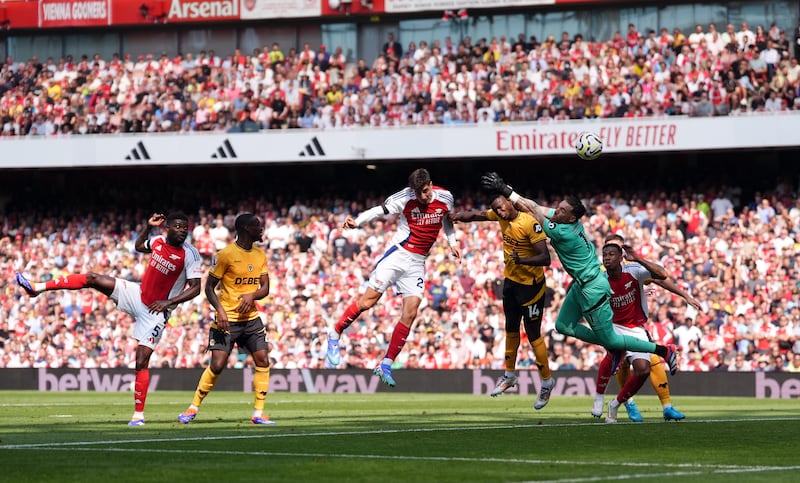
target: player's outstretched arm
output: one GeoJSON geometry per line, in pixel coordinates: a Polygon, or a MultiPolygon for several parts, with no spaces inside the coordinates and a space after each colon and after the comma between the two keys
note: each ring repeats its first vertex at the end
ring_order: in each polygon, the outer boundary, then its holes
{"type": "Polygon", "coordinates": [[[653,283],[684,299],[688,304],[700,312],[703,312],[702,304],[688,293],[679,287],[670,277],[663,280],[654,280],[653,283]]]}
{"type": "Polygon", "coordinates": [[[347,216],[343,225],[344,229],[350,229],[355,228],[371,221],[379,217],[389,214],[388,208],[384,205],[376,206],[365,211],[360,214],[354,219],[350,216],[347,216]]]}
{"type": "Polygon", "coordinates": [[[442,220],[442,226],[446,236],[447,241],[451,251],[451,255],[455,258],[458,263],[460,263],[462,258],[462,254],[460,249],[459,244],[456,238],[453,223],[450,217],[451,216],[448,212],[448,216],[442,220]]]}
{"type": "Polygon", "coordinates": [[[628,245],[623,245],[622,248],[623,248],[626,260],[637,262],[650,272],[653,281],[662,281],[668,278],[668,273],[665,268],[658,264],[645,259],[641,257],[637,254],[632,246],[628,245]]]}
{"type": "Polygon", "coordinates": [[[550,208],[542,206],[530,199],[524,197],[515,192],[512,187],[505,183],[501,177],[496,172],[491,172],[483,175],[481,179],[482,188],[486,191],[493,193],[500,193],[507,197],[514,205],[519,210],[530,214],[543,224],[546,217],[546,213],[550,212],[550,208]]]}
{"type": "Polygon", "coordinates": [[[482,210],[467,210],[455,213],[450,213],[448,216],[449,220],[454,223],[463,222],[488,221],[488,217],[486,216],[486,212],[482,210]]]}

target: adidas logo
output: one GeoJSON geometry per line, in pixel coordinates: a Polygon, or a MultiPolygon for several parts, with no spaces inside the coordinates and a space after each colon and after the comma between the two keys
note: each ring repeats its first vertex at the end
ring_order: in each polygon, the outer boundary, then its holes
{"type": "Polygon", "coordinates": [[[302,157],[309,156],[324,156],[326,155],[323,149],[316,136],[312,138],[310,143],[305,146],[304,150],[300,151],[298,155],[302,157]]]}
{"type": "Polygon", "coordinates": [[[211,159],[226,158],[237,158],[237,155],[229,139],[225,139],[222,145],[218,147],[216,152],[211,155],[211,159]]]}
{"type": "Polygon", "coordinates": [[[151,158],[148,152],[143,143],[143,142],[139,141],[136,145],[131,151],[130,154],[125,157],[125,160],[150,160],[151,158]]]}

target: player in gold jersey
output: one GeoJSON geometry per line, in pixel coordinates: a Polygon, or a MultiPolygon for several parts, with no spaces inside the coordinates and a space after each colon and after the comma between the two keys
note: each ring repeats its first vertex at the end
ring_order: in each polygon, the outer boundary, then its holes
{"type": "Polygon", "coordinates": [[[239,348],[245,348],[252,356],[255,366],[253,385],[255,395],[254,410],[250,424],[276,424],[263,414],[265,401],[268,390],[270,373],[268,348],[266,340],[266,330],[254,303],[269,294],[269,276],[265,252],[253,244],[262,239],[264,229],[262,221],[254,214],[246,213],[238,216],[235,221],[236,240],[218,253],[209,272],[205,293],[209,301],[216,311],[216,320],[210,327],[208,348],[211,352],[211,362],[200,378],[192,403],[178,418],[179,422],[187,424],[195,418],[200,405],[211,390],[225,367],[235,342],[239,348]],[[219,296],[216,289],[220,285],[219,296]]]}
{"type": "Polygon", "coordinates": [[[541,226],[533,216],[517,210],[505,196],[497,195],[492,199],[490,211],[475,210],[457,213],[451,216],[453,222],[494,221],[499,222],[502,234],[505,266],[504,273],[503,300],[506,336],[505,359],[506,371],[490,395],[494,397],[517,385],[516,360],[520,342],[520,319],[524,324],[526,333],[534,350],[536,363],[542,381],[538,397],[534,405],[535,409],[542,409],[548,402],[555,381],[550,371],[545,342],[541,334],[541,324],[544,307],[546,285],[543,267],[550,265],[550,256],[546,241],[546,236],[541,226]]]}

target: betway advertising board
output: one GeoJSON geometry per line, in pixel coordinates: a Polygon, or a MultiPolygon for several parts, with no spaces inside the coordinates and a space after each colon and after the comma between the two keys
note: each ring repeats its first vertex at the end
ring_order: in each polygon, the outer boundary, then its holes
{"type": "MultiPolygon", "coordinates": [[[[380,392],[450,393],[479,395],[488,394],[493,388],[502,371],[468,370],[397,370],[394,374],[399,386],[389,389],[370,370],[318,370],[296,369],[288,370],[272,369],[270,381],[270,392],[310,393],[339,393],[370,394],[380,392]]],[[[708,373],[692,372],[678,374],[671,378],[671,391],[674,396],[728,396],[781,399],[800,399],[800,373],[750,372],[718,372],[708,373]]],[[[133,371],[126,369],[93,369],[40,368],[36,369],[0,369],[0,390],[34,390],[44,392],[130,392],[134,379],[133,371]]],[[[203,369],[151,369],[150,391],[165,390],[194,391],[203,369]]],[[[556,385],[553,390],[553,396],[592,396],[595,392],[595,371],[555,371],[556,385]]],[[[253,379],[251,370],[228,370],[214,390],[251,392],[253,379]]],[[[537,371],[520,371],[519,386],[510,393],[526,396],[538,393],[542,384],[537,371]]],[[[641,392],[653,394],[649,384],[641,392]]]]}
{"type": "Polygon", "coordinates": [[[664,117],[633,120],[606,120],[449,126],[422,126],[402,128],[369,128],[318,130],[265,130],[255,133],[211,133],[114,135],[8,138],[0,139],[0,168],[82,167],[105,166],[225,164],[238,163],[317,163],[351,161],[373,161],[440,158],[523,157],[574,155],[573,143],[582,131],[593,131],[603,139],[606,153],[630,153],[785,147],[800,146],[797,128],[800,123],[800,112],[786,114],[715,118],[664,117]]]}

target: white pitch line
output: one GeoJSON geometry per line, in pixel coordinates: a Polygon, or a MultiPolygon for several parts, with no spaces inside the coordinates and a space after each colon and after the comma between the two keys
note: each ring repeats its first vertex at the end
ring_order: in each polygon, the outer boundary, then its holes
{"type": "MultiPolygon", "coordinates": [[[[423,433],[432,432],[475,431],[517,429],[529,429],[536,428],[541,429],[563,427],[583,427],[587,426],[608,427],[608,425],[596,422],[573,423],[542,424],[538,423],[528,424],[477,426],[442,428],[405,428],[359,431],[308,432],[246,435],[216,436],[207,436],[172,438],[116,440],[84,441],[53,443],[39,443],[0,445],[0,450],[9,449],[22,449],[42,447],[48,448],[142,443],[201,441],[286,438],[299,437],[349,436],[353,435],[376,434],[423,433]]],[[[799,421],[800,417],[787,417],[783,418],[758,418],[699,420],[682,421],[674,424],[705,424],[751,422],[780,421],[799,421]]],[[[645,424],[666,424],[658,421],[649,421],[644,423],[635,423],[636,427],[645,424]]]]}
{"type": "MultiPolygon", "coordinates": [[[[64,402],[30,403],[0,403],[0,408],[29,407],[49,407],[64,406],[73,407],[78,406],[82,407],[117,406],[129,406],[132,404],[128,401],[123,402],[107,402],[86,403],[64,402]]],[[[313,399],[281,399],[279,400],[270,400],[269,405],[276,405],[319,404],[321,400],[313,399]]],[[[152,402],[149,404],[178,405],[186,405],[186,400],[180,401],[160,401],[152,402]]],[[[374,403],[375,399],[364,398],[366,399],[348,399],[344,401],[348,404],[357,403],[374,403]]],[[[421,398],[417,399],[413,399],[412,402],[431,402],[442,401],[438,398],[421,398]]],[[[243,403],[247,404],[252,403],[252,397],[251,399],[234,401],[226,401],[227,404],[238,404],[243,403]]]]}
{"type": "MultiPolygon", "coordinates": [[[[221,456],[241,456],[274,457],[279,456],[305,458],[311,457],[320,458],[387,460],[486,463],[525,464],[589,465],[658,467],[697,468],[697,471],[681,471],[662,473],[638,474],[552,480],[542,480],[552,483],[575,483],[597,481],[612,479],[634,479],[650,477],[698,475],[710,473],[723,473],[728,474],[776,471],[794,471],[800,469],[800,466],[781,467],[777,466],[754,466],[714,465],[680,463],[676,464],[652,462],[647,463],[579,461],[540,459],[498,458],[489,457],[484,458],[382,455],[366,454],[297,453],[293,452],[245,451],[192,450],[133,448],[75,448],[53,447],[43,449],[61,451],[114,452],[189,454],[205,454],[221,456]]],[[[519,483],[540,483],[535,481],[519,483]]]]}
{"type": "Polygon", "coordinates": [[[781,471],[794,471],[800,469],[800,466],[790,466],[786,467],[776,466],[758,466],[754,467],[743,467],[717,468],[709,467],[709,471],[682,471],[663,473],[650,473],[619,475],[597,476],[581,478],[572,478],[549,480],[531,480],[516,483],[586,483],[599,481],[659,478],[681,476],[696,476],[706,474],[724,474],[755,473],[781,471]]]}

